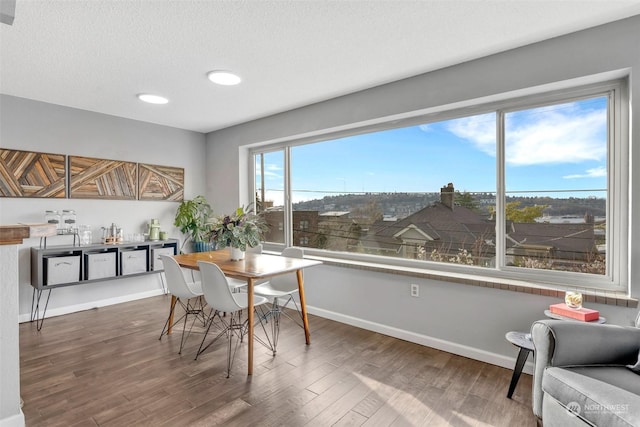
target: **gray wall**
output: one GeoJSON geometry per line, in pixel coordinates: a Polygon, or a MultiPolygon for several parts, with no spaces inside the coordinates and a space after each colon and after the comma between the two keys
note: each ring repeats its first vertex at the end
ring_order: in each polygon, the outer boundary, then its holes
{"type": "MultiPolygon", "coordinates": [[[[131,120],[9,96],[0,95],[0,147],[4,148],[139,162],[185,168],[185,197],[190,198],[198,194],[205,194],[206,189],[203,181],[205,166],[205,138],[203,134],[131,120]]],[[[168,231],[170,237],[182,239],[180,232],[172,225],[178,202],[146,201],[14,198],[0,198],[0,224],[43,222],[45,209],[76,209],[79,224],[91,225],[94,232],[94,241],[99,242],[99,228],[114,222],[122,227],[125,233],[142,232],[150,218],[159,218],[162,229],[168,231]]],[[[51,316],[161,293],[160,275],[152,275],[95,283],[88,286],[75,286],[53,290],[47,313],[51,316]]],[[[19,311],[21,322],[29,319],[32,291],[30,284],[30,246],[39,246],[39,239],[27,239],[19,249],[20,273],[19,311]]],[[[73,243],[70,236],[48,238],[48,246],[73,243]]]]}
{"type": "MultiPolygon", "coordinates": [[[[533,89],[557,89],[578,83],[586,83],[640,72],[640,15],[632,18],[451,67],[222,130],[207,135],[207,181],[217,185],[207,189],[208,198],[220,209],[229,210],[246,201],[248,191],[247,158],[247,146],[312,136],[360,123],[374,122],[386,117],[399,118],[416,111],[430,112],[526,94],[533,89]]],[[[516,350],[505,341],[504,336],[508,330],[528,330],[533,321],[543,317],[543,310],[558,300],[543,296],[469,286],[431,280],[413,280],[403,276],[330,266],[320,266],[307,271],[307,301],[314,313],[491,362],[511,367],[516,350]],[[409,297],[409,283],[420,284],[420,299],[409,297]]],[[[640,198],[631,198],[630,261],[640,259],[640,198]]],[[[610,323],[631,324],[637,309],[592,304],[610,323]]],[[[640,262],[629,262],[633,296],[640,296],[640,262]]],[[[631,190],[640,188],[640,170],[634,168],[629,179],[631,190]]],[[[630,88],[632,99],[640,99],[640,82],[632,77],[630,88]]],[[[640,108],[634,108],[631,119],[631,128],[640,129],[640,108]]],[[[629,159],[632,164],[640,164],[640,150],[632,148],[629,159]]],[[[635,131],[631,146],[640,147],[640,133],[635,131]]]]}

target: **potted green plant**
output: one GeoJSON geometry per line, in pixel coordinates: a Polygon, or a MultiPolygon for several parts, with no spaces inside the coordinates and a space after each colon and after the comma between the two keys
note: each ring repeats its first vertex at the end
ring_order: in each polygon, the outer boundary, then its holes
{"type": "Polygon", "coordinates": [[[187,241],[193,241],[193,252],[200,252],[210,250],[209,236],[210,228],[209,220],[213,212],[211,207],[204,196],[199,195],[191,200],[185,200],[179,205],[175,216],[174,225],[179,228],[182,233],[188,235],[181,246],[181,253],[187,241]]]}
{"type": "Polygon", "coordinates": [[[227,247],[232,247],[231,260],[244,259],[244,253],[248,247],[254,247],[260,244],[264,234],[268,229],[266,221],[260,216],[254,213],[250,207],[241,206],[235,210],[234,214],[214,217],[210,220],[210,241],[216,243],[218,250],[227,247]]]}

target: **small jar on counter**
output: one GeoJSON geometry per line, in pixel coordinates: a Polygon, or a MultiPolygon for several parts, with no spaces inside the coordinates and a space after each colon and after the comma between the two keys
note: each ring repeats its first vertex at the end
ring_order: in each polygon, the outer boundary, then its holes
{"type": "Polygon", "coordinates": [[[91,225],[80,225],[79,228],[79,233],[80,241],[81,245],[86,246],[91,245],[93,240],[91,225]]]}
{"type": "Polygon", "coordinates": [[[76,215],[75,210],[62,210],[62,224],[63,230],[67,233],[73,233],[77,231],[76,219],[76,215]]]}
{"type": "Polygon", "coordinates": [[[61,230],[61,224],[60,222],[61,218],[59,212],[56,210],[46,210],[45,213],[45,222],[49,224],[55,224],[57,230],[61,230]]]}

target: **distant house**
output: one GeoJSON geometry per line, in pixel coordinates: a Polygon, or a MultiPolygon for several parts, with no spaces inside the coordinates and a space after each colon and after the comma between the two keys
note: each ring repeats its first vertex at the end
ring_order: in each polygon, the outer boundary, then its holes
{"type": "MultiPolygon", "coordinates": [[[[454,186],[450,184],[442,188],[440,200],[399,221],[380,220],[374,223],[360,240],[360,251],[367,253],[417,259],[446,261],[466,252],[467,259],[481,265],[489,265],[495,256],[495,222],[485,218],[472,210],[454,203],[454,186]]],[[[516,263],[518,257],[552,260],[568,264],[590,260],[597,251],[593,223],[588,221],[579,224],[515,223],[509,221],[507,225],[507,234],[506,249],[509,263],[516,263]]]]}
{"type": "Polygon", "coordinates": [[[418,259],[431,259],[431,254],[434,250],[443,255],[455,255],[461,250],[466,250],[477,257],[491,259],[495,254],[495,223],[484,218],[466,207],[454,205],[454,189],[453,184],[441,188],[441,196],[440,200],[401,220],[393,222],[386,220],[377,221],[370,227],[369,232],[362,240],[362,245],[364,252],[418,259]]]}
{"type": "Polygon", "coordinates": [[[591,260],[597,251],[593,223],[563,223],[559,224],[537,223],[510,223],[508,227],[507,240],[507,256],[521,256],[562,260],[566,262],[581,262],[591,260]]]}
{"type": "MultiPolygon", "coordinates": [[[[310,247],[317,247],[316,243],[319,218],[317,211],[293,211],[293,241],[296,246],[310,247]]],[[[284,211],[280,209],[270,209],[264,213],[265,220],[269,226],[269,230],[265,236],[265,241],[282,243],[284,240],[284,211]]]]}

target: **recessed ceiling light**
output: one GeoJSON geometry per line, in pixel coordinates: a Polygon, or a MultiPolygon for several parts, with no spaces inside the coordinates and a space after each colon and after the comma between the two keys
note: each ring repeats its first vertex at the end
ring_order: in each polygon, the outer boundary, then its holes
{"type": "Polygon", "coordinates": [[[148,94],[138,94],[137,96],[141,101],[153,104],[166,104],[170,101],[166,98],[158,95],[148,94]]]}
{"type": "Polygon", "coordinates": [[[241,82],[241,78],[237,75],[228,71],[220,70],[216,70],[208,73],[208,77],[210,81],[220,85],[236,85],[241,82]]]}

